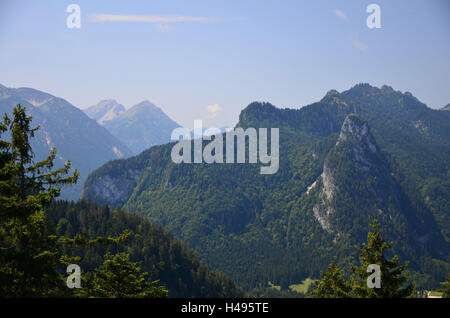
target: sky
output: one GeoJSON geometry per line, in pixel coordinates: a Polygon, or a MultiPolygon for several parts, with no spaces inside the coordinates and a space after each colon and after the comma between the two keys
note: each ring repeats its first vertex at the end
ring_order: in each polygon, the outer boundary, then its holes
{"type": "Polygon", "coordinates": [[[436,0],[357,1],[351,0],[282,1],[276,0],[194,0],[112,1],[89,0],[53,1],[0,0],[0,84],[10,87],[32,87],[65,99],[82,109],[112,97],[128,108],[144,100],[149,100],[160,107],[179,124],[192,129],[195,119],[202,119],[205,126],[234,126],[237,122],[240,111],[253,101],[267,101],[281,108],[298,108],[320,100],[331,89],[342,91],[362,82],[380,87],[385,84],[401,91],[408,91],[432,108],[440,108],[450,102],[450,0],[436,0]],[[381,28],[368,28],[366,7],[373,2],[380,6],[381,28]],[[66,22],[69,15],[66,8],[73,3],[81,8],[81,28],[68,28],[66,22]]]}

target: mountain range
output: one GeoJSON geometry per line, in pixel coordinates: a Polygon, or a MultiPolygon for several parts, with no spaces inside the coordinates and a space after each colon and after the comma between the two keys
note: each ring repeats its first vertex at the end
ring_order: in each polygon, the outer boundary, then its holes
{"type": "Polygon", "coordinates": [[[119,104],[114,100],[104,100],[95,105],[84,110],[87,115],[95,120],[102,125],[113,135],[124,143],[134,154],[138,154],[147,149],[155,145],[164,144],[170,142],[171,133],[174,129],[180,126],[166,115],[159,107],[148,101],[144,101],[126,110],[123,105],[119,104]]]}
{"type": "Polygon", "coordinates": [[[410,93],[397,91],[386,85],[379,88],[366,84],[359,84],[344,92],[330,91],[318,102],[296,109],[279,109],[269,103],[253,102],[241,112],[236,128],[280,128],[280,169],[275,175],[260,175],[258,164],[174,164],[170,156],[173,143],[153,147],[132,158],[108,162],[90,174],[83,188],[82,198],[147,215],[152,221],[162,225],[192,246],[199,256],[214,268],[224,272],[246,288],[272,283],[287,286],[309,277],[318,277],[332,260],[341,265],[355,256],[353,246],[364,241],[371,220],[377,219],[386,237],[395,242],[394,250],[402,259],[411,260],[411,267],[419,286],[430,286],[444,279],[450,267],[450,113],[429,108],[410,93]]]}
{"type": "Polygon", "coordinates": [[[55,165],[60,168],[70,158],[73,167],[79,169],[80,175],[77,185],[63,188],[61,197],[65,199],[74,200],[78,199],[85,179],[90,172],[110,160],[131,156],[132,152],[121,142],[95,121],[91,119],[80,110],[65,100],[32,88],[10,88],[0,85],[0,113],[12,115],[12,110],[18,103],[26,107],[27,113],[33,117],[32,126],[40,126],[31,142],[35,156],[35,160],[41,160],[47,157],[52,146],[56,147],[57,153],[55,165]]]}

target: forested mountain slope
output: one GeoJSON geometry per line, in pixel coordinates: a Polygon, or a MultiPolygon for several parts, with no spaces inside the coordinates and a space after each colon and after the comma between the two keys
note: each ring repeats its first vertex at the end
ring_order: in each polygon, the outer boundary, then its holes
{"type": "Polygon", "coordinates": [[[130,254],[131,261],[139,263],[143,271],[148,273],[150,281],[157,280],[169,290],[169,297],[243,297],[243,291],[230,279],[223,274],[212,270],[198,259],[191,249],[168,232],[160,227],[149,222],[147,218],[140,215],[124,212],[120,210],[112,210],[105,206],[98,206],[87,202],[72,203],[61,201],[57,201],[47,210],[49,229],[58,235],[73,237],[77,234],[83,234],[90,238],[119,236],[126,230],[131,231],[131,235],[124,243],[105,245],[99,243],[92,246],[66,247],[64,251],[68,255],[81,257],[79,264],[84,273],[91,271],[102,264],[104,255],[108,252],[112,254],[126,252],[130,254]]]}
{"type": "Polygon", "coordinates": [[[333,260],[342,263],[354,256],[353,245],[364,241],[371,219],[377,218],[388,239],[395,240],[394,251],[411,262],[412,269],[423,276],[429,284],[436,284],[449,271],[450,211],[450,113],[430,109],[409,93],[401,93],[387,86],[378,88],[365,84],[360,84],[345,92],[329,91],[321,101],[298,109],[279,109],[268,103],[252,103],[240,113],[238,127],[280,127],[280,169],[274,175],[261,175],[259,166],[254,164],[173,164],[170,155],[173,144],[154,147],[133,158],[109,162],[91,174],[85,184],[83,197],[102,203],[107,203],[148,215],[150,219],[164,226],[189,243],[199,255],[215,268],[221,270],[246,286],[255,286],[269,281],[285,286],[308,277],[315,277],[333,260]]]}

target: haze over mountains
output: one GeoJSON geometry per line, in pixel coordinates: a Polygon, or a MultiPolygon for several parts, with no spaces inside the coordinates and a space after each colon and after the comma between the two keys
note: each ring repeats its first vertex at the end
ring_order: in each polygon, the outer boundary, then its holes
{"type": "Polygon", "coordinates": [[[164,144],[170,142],[171,133],[176,128],[181,126],[171,119],[157,106],[147,100],[133,106],[127,110],[121,105],[114,100],[104,100],[95,105],[90,107],[85,110],[86,114],[104,126],[109,131],[131,149],[134,154],[138,154],[147,149],[155,145],[164,144]]]}
{"type": "Polygon", "coordinates": [[[148,215],[152,221],[162,225],[190,244],[212,267],[223,271],[247,288],[270,282],[284,286],[299,282],[307,277],[316,277],[333,260],[340,264],[354,256],[353,245],[365,241],[368,227],[374,217],[378,220],[387,238],[395,242],[394,251],[404,259],[411,260],[411,266],[419,285],[434,284],[444,279],[450,267],[450,112],[430,109],[411,94],[399,92],[388,86],[378,88],[363,83],[341,93],[331,89],[320,102],[297,109],[279,109],[269,103],[251,103],[240,113],[238,127],[280,128],[280,169],[275,175],[261,175],[257,164],[174,164],[170,157],[172,144],[153,147],[133,158],[109,162],[90,174],[83,190],[83,198],[148,215]]]}
{"type": "Polygon", "coordinates": [[[64,162],[70,159],[73,167],[79,169],[80,177],[77,185],[63,188],[61,198],[74,200],[78,199],[85,179],[90,172],[109,160],[131,156],[132,152],[120,141],[113,136],[104,128],[91,119],[80,110],[65,100],[41,91],[30,88],[10,88],[0,85],[0,114],[8,113],[10,116],[14,107],[19,103],[26,107],[28,115],[33,117],[32,126],[41,126],[31,141],[36,160],[43,160],[50,152],[51,147],[56,147],[57,151],[56,166],[62,166],[64,162]]]}

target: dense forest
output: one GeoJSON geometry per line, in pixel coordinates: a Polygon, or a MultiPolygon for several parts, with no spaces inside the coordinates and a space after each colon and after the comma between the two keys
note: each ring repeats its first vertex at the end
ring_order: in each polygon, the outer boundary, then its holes
{"type": "Polygon", "coordinates": [[[78,262],[83,272],[91,272],[101,265],[106,254],[129,253],[131,262],[137,262],[143,271],[147,272],[151,281],[159,281],[168,291],[169,297],[236,297],[244,295],[242,290],[230,279],[221,273],[212,270],[198,259],[191,249],[160,226],[154,225],[144,216],[133,213],[128,213],[119,209],[111,210],[106,206],[97,206],[93,203],[81,202],[76,203],[63,201],[57,201],[46,210],[49,231],[59,236],[72,237],[81,235],[92,238],[101,237],[114,237],[126,232],[130,232],[126,240],[117,244],[97,244],[75,247],[62,246],[62,252],[67,255],[80,258],[78,262]]]}
{"type": "Polygon", "coordinates": [[[245,294],[231,279],[220,273],[212,270],[201,262],[189,248],[160,227],[151,224],[145,217],[84,202],[72,203],[56,200],[63,186],[69,186],[77,181],[79,172],[75,169],[72,174],[70,160],[62,168],[52,169],[57,152],[54,147],[44,161],[35,162],[30,142],[39,127],[32,128],[32,117],[27,116],[24,106],[18,105],[14,108],[12,120],[6,114],[0,124],[0,213],[0,297],[212,297],[237,297],[245,294]],[[81,277],[65,277],[67,273],[75,273],[81,267],[81,277]],[[2,139],[5,132],[9,132],[10,138],[2,139]]]}
{"type": "MultiPolygon", "coordinates": [[[[240,125],[245,128],[260,121],[264,126],[268,115],[281,128],[280,171],[274,175],[260,175],[258,165],[174,164],[170,159],[170,145],[156,146],[134,158],[109,162],[89,176],[83,193],[86,199],[78,202],[56,201],[62,188],[76,183],[79,175],[69,161],[61,168],[53,169],[57,151],[52,147],[48,158],[35,163],[30,141],[39,127],[32,129],[32,118],[27,116],[25,108],[19,105],[13,110],[13,119],[6,116],[0,124],[0,257],[0,297],[241,297],[245,295],[262,297],[413,297],[426,290],[437,289],[450,272],[449,245],[447,229],[448,206],[446,176],[450,171],[445,160],[448,144],[443,128],[434,127],[427,138],[427,146],[416,140],[422,147],[441,145],[441,152],[432,147],[427,150],[436,153],[438,166],[426,165],[419,174],[408,170],[415,165],[418,170],[424,162],[412,162],[407,168],[398,153],[410,153],[411,149],[393,146],[398,152],[388,152],[377,134],[377,121],[366,121],[370,116],[350,98],[344,100],[332,90],[319,105],[307,108],[302,115],[312,112],[308,120],[291,110],[279,110],[269,104],[251,104],[240,116],[240,125]],[[392,288],[374,293],[363,288],[364,267],[381,259],[392,288]],[[83,288],[67,289],[66,268],[70,263],[81,266],[83,288]],[[373,220],[377,220],[361,249],[353,248],[365,240],[373,220]],[[378,224],[392,246],[380,238],[378,224]],[[426,185],[419,190],[415,178],[422,180],[426,185]],[[335,122],[323,124],[321,116],[335,122]],[[319,278],[314,284],[299,284],[319,278]],[[409,277],[404,272],[407,265],[410,271],[409,277]]],[[[406,113],[419,109],[421,118],[429,118],[434,124],[445,123],[428,111],[411,95],[394,93],[408,100],[406,113]]],[[[380,94],[363,85],[357,88],[366,93],[380,94]]],[[[382,98],[392,93],[392,89],[382,88],[382,98]]],[[[442,284],[443,295],[447,295],[448,281],[442,284]]]]}
{"type": "Polygon", "coordinates": [[[189,244],[206,263],[235,279],[242,286],[249,289],[265,286],[270,282],[284,288],[310,278],[318,278],[332,261],[341,266],[358,257],[353,246],[363,242],[370,227],[370,220],[375,217],[387,238],[397,243],[392,250],[404,261],[410,260],[411,275],[421,289],[438,288],[450,270],[449,202],[450,184],[450,113],[430,109],[411,94],[399,92],[388,86],[378,88],[365,84],[360,84],[342,93],[332,90],[319,102],[297,109],[279,109],[268,103],[253,102],[240,113],[238,127],[280,128],[280,169],[275,175],[261,175],[257,164],[174,164],[169,157],[173,144],[154,147],[130,159],[110,161],[89,175],[83,190],[83,197],[102,204],[108,204],[149,216],[151,221],[161,225],[189,244]],[[358,127],[358,119],[363,127],[360,136],[350,137],[352,129],[358,127]],[[351,128],[344,126],[347,118],[352,119],[351,128]],[[333,211],[324,223],[324,211],[333,211]],[[332,198],[325,198],[330,189],[334,189],[332,198]]]}

